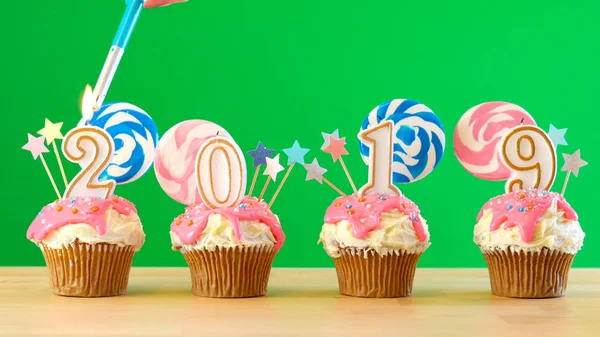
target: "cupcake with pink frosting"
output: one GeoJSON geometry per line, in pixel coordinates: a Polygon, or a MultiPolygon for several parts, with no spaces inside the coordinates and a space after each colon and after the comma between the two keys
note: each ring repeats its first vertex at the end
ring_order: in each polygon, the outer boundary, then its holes
{"type": "Polygon", "coordinates": [[[428,226],[416,204],[404,196],[369,194],[361,197],[354,195],[337,198],[327,209],[319,241],[329,256],[333,258],[337,272],[340,292],[345,295],[361,297],[403,297],[411,295],[415,270],[420,256],[430,246],[428,226]]]}
{"type": "Polygon", "coordinates": [[[578,221],[578,215],[561,194],[538,189],[529,189],[508,193],[494,198],[484,205],[478,216],[474,232],[474,240],[483,254],[488,266],[493,295],[523,298],[543,298],[564,296],[567,290],[568,274],[573,260],[578,251],[582,248],[585,235],[578,221]]]}
{"type": "Polygon", "coordinates": [[[239,205],[229,208],[212,209],[201,203],[193,206],[188,206],[183,214],[179,215],[172,223],[170,232],[173,248],[181,252],[189,265],[192,277],[192,292],[196,295],[206,297],[233,298],[262,296],[266,294],[267,286],[274,257],[284,243],[285,239],[278,217],[270,210],[265,202],[260,202],[255,197],[244,197],[239,205]]]}
{"type": "Polygon", "coordinates": [[[44,207],[34,220],[27,232],[27,238],[40,247],[45,258],[49,270],[52,289],[56,295],[82,297],[99,297],[120,295],[126,292],[133,257],[143,244],[145,237],[140,219],[134,205],[126,199],[116,196],[106,199],[87,196],[59,200],[44,207]]]}

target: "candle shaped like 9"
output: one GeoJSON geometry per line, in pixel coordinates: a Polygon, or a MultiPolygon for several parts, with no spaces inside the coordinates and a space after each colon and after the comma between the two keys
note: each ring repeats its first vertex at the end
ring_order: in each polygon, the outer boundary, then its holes
{"type": "Polygon", "coordinates": [[[550,190],[556,178],[556,152],[552,141],[546,133],[538,127],[526,125],[527,126],[518,126],[510,130],[504,137],[501,144],[501,158],[511,173],[505,187],[507,193],[522,189],[535,188],[550,190]]]}
{"type": "Polygon", "coordinates": [[[246,191],[246,181],[247,170],[242,151],[238,145],[230,138],[220,136],[216,136],[202,143],[199,149],[196,159],[196,176],[200,197],[204,204],[211,208],[223,208],[232,207],[240,203],[246,191]]]}

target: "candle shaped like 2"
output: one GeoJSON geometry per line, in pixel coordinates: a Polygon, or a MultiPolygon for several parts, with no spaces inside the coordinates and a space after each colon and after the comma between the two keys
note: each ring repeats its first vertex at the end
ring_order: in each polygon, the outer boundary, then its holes
{"type": "MultiPolygon", "coordinates": [[[[111,83],[132,33],[134,29],[144,4],[144,0],[128,0],[126,9],[114,39],[108,55],[95,87],[94,90],[95,106],[94,110],[98,110],[102,105],[106,96],[111,83]]],[[[89,119],[92,117],[83,115],[85,119],[89,119]]]]}

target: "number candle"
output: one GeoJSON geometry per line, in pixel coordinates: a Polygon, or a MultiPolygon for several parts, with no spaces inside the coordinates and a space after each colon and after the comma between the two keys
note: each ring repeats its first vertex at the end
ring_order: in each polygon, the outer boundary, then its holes
{"type": "Polygon", "coordinates": [[[246,166],[242,152],[238,145],[230,138],[220,136],[216,136],[205,142],[200,146],[196,160],[196,177],[200,196],[205,205],[211,208],[223,208],[232,207],[240,203],[246,191],[246,166]]]}
{"type": "Polygon", "coordinates": [[[68,132],[62,144],[63,153],[67,159],[82,166],[82,169],[70,183],[64,195],[64,198],[91,196],[92,197],[107,198],[111,196],[114,190],[116,184],[114,180],[107,180],[100,182],[98,179],[99,175],[104,171],[109,164],[114,154],[114,147],[113,140],[107,132],[99,128],[90,126],[75,128],[68,132]]]}
{"type": "Polygon", "coordinates": [[[507,193],[521,189],[538,188],[546,190],[550,190],[555,180],[556,174],[556,155],[555,148],[551,140],[545,132],[537,126],[519,126],[510,130],[503,139],[501,150],[501,157],[503,161],[510,170],[511,173],[505,187],[507,193]]]}
{"type": "Polygon", "coordinates": [[[392,159],[392,138],[393,122],[387,121],[369,129],[363,131],[359,134],[359,138],[363,143],[368,143],[370,148],[369,163],[369,176],[368,183],[359,190],[359,195],[378,193],[396,195],[401,195],[400,191],[392,182],[393,173],[391,165],[392,159]]]}

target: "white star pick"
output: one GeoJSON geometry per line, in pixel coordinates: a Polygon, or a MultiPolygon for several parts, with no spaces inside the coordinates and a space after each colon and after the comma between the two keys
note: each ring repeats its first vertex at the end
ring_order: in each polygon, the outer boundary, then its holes
{"type": "Polygon", "coordinates": [[[276,182],[276,178],[278,173],[284,170],[284,167],[279,163],[280,155],[281,154],[277,154],[274,158],[265,158],[266,160],[266,168],[263,174],[265,175],[269,175],[274,182],[276,182]]]}
{"type": "Polygon", "coordinates": [[[317,159],[315,158],[311,164],[306,164],[304,165],[307,171],[306,181],[313,180],[313,179],[318,181],[318,182],[322,184],[323,182],[323,175],[328,171],[320,166],[317,159]]]}
{"type": "Polygon", "coordinates": [[[548,133],[549,138],[551,139],[555,147],[557,147],[561,145],[567,146],[568,144],[566,140],[565,141],[565,136],[568,129],[566,128],[562,129],[558,129],[553,125],[551,123],[548,133]]]}
{"type": "Polygon", "coordinates": [[[321,132],[324,139],[324,142],[321,148],[321,150],[323,150],[327,147],[328,147],[330,143],[329,136],[333,137],[335,139],[339,139],[339,131],[337,128],[335,131],[330,134],[324,133],[326,132],[321,132]]]}
{"type": "Polygon", "coordinates": [[[580,168],[584,167],[585,166],[589,163],[581,159],[581,157],[580,150],[577,150],[573,155],[565,154],[563,154],[564,160],[565,158],[565,163],[563,167],[562,166],[562,171],[570,171],[577,177],[579,173],[580,168]]]}

